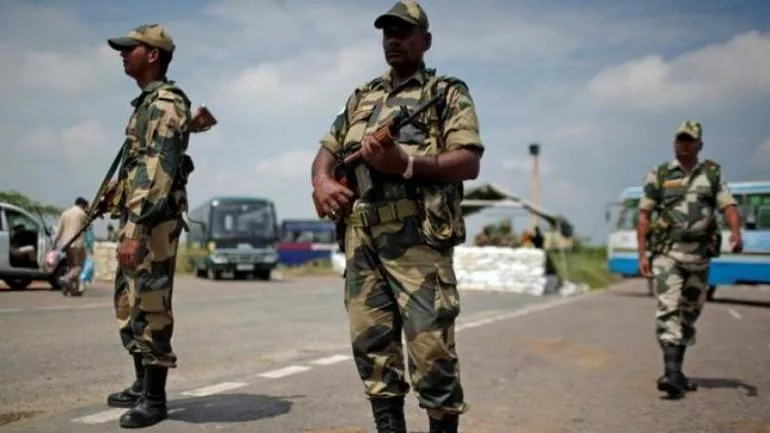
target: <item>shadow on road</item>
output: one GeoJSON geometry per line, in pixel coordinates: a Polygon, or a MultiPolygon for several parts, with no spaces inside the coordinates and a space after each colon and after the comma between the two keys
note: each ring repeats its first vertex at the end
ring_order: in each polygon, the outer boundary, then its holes
{"type": "Polygon", "coordinates": [[[290,396],[282,398],[263,395],[241,394],[220,394],[204,397],[170,401],[169,406],[170,412],[169,419],[198,424],[207,423],[245,422],[274,417],[286,414],[290,411],[293,403],[288,399],[305,397],[303,396],[290,396]]]}
{"type": "Polygon", "coordinates": [[[700,388],[711,389],[742,389],[746,391],[746,397],[758,397],[758,388],[755,386],[737,379],[715,378],[694,378],[690,378],[691,382],[695,384],[700,388]]]}

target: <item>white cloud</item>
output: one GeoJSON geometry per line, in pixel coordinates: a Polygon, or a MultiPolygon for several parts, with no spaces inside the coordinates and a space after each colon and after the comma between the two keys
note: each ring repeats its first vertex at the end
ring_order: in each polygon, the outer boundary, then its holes
{"type": "Polygon", "coordinates": [[[225,107],[234,107],[241,116],[263,116],[278,117],[306,115],[323,107],[341,107],[356,85],[361,84],[382,70],[382,56],[369,41],[333,50],[308,50],[296,56],[281,61],[261,63],[238,72],[235,76],[226,78],[222,84],[222,89],[214,100],[215,104],[225,107]]]}
{"type": "MultiPolygon", "coordinates": [[[[305,3],[294,1],[205,0],[198,8],[127,14],[124,5],[99,6],[82,15],[77,4],[53,7],[27,2],[10,2],[0,18],[0,57],[13,60],[0,64],[0,87],[8,104],[0,107],[0,141],[17,151],[0,160],[0,186],[21,190],[43,201],[67,205],[75,195],[91,195],[120,143],[137,89],[121,70],[119,57],[106,46],[105,39],[151,19],[165,23],[179,44],[169,77],[178,81],[195,103],[205,101],[220,122],[212,131],[192,137],[189,151],[197,164],[189,188],[192,203],[217,194],[258,194],[275,199],[282,217],[313,217],[308,172],[320,138],[355,86],[385,71],[379,32],[371,26],[375,15],[391,6],[344,0],[305,3]]],[[[531,196],[529,142],[541,142],[541,203],[548,209],[568,215],[582,232],[600,233],[602,205],[627,183],[638,182],[644,170],[661,158],[669,158],[671,128],[680,120],[641,112],[631,116],[617,108],[686,109],[709,126],[709,149],[729,171],[752,177],[770,164],[770,145],[752,146],[770,135],[767,124],[758,113],[768,113],[767,34],[746,31],[765,24],[746,22],[738,5],[730,17],[701,12],[695,20],[707,26],[681,26],[682,16],[663,4],[641,10],[622,5],[605,8],[590,4],[573,8],[526,1],[505,2],[493,0],[478,4],[426,1],[435,43],[426,60],[430,66],[467,80],[481,117],[482,137],[487,147],[480,181],[495,180],[525,198],[531,196]],[[730,109],[709,117],[702,111],[709,107],[730,109]],[[744,164],[748,155],[755,156],[756,165],[744,164]],[[735,143],[728,151],[722,143],[735,143]]]]}
{"type": "Polygon", "coordinates": [[[76,161],[94,154],[95,153],[100,153],[106,150],[108,135],[101,123],[95,119],[91,119],[71,126],[65,129],[60,132],[61,143],[64,147],[66,156],[76,161]]]}
{"type": "Polygon", "coordinates": [[[751,159],[753,164],[765,167],[770,163],[770,138],[767,138],[758,145],[753,153],[753,157],[751,159]]]}
{"type": "Polygon", "coordinates": [[[666,60],[662,55],[654,54],[603,69],[587,84],[589,99],[602,105],[649,110],[687,108],[696,107],[700,110],[705,109],[704,105],[712,104],[714,109],[725,109],[741,101],[745,103],[746,99],[767,98],[770,93],[770,35],[754,31],[748,31],[720,44],[715,44],[666,60]]]}
{"type": "Polygon", "coordinates": [[[291,149],[275,157],[263,160],[258,163],[255,168],[256,173],[272,180],[278,180],[302,177],[309,179],[309,170],[316,153],[308,150],[300,149],[291,149]]]}

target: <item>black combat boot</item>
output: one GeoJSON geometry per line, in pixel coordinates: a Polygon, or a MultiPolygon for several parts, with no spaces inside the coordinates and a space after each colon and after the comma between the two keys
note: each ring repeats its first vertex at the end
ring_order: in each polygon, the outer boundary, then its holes
{"type": "Polygon", "coordinates": [[[678,361],[680,365],[680,372],[685,391],[691,392],[693,391],[697,391],[697,385],[691,382],[687,377],[681,370],[681,366],[683,366],[684,357],[687,347],[686,345],[681,345],[678,354],[679,356],[678,361]]]}
{"type": "Polygon", "coordinates": [[[429,416],[429,427],[430,425],[429,433],[457,433],[459,424],[459,415],[455,414],[444,414],[441,420],[434,419],[434,418],[429,416]]]}
{"type": "Polygon", "coordinates": [[[144,385],[144,391],[137,405],[121,416],[119,422],[120,426],[124,428],[142,428],[151,426],[156,424],[167,418],[168,414],[166,402],[166,394],[165,389],[168,370],[166,367],[153,366],[146,368],[146,375],[144,385]]]}
{"type": "Polygon", "coordinates": [[[681,371],[681,346],[668,344],[663,345],[664,365],[665,366],[664,373],[658,380],[657,385],[657,389],[666,393],[671,397],[677,398],[682,397],[685,391],[685,386],[684,377],[681,371]]]}
{"type": "Polygon", "coordinates": [[[140,397],[144,387],[145,373],[145,368],[142,364],[142,356],[138,354],[133,354],[133,358],[136,378],[133,384],[129,387],[123,390],[109,395],[107,401],[108,406],[112,407],[127,408],[131,408],[136,405],[140,397]]]}
{"type": "Polygon", "coordinates": [[[395,397],[393,398],[387,398],[371,399],[370,401],[377,430],[377,433],[407,433],[404,411],[404,397],[395,397]]]}

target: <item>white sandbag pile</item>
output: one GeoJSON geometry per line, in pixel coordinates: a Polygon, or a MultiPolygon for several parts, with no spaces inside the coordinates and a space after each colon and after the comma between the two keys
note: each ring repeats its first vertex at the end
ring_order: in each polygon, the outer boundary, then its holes
{"type": "Polygon", "coordinates": [[[113,281],[117,270],[117,260],[116,255],[117,247],[117,243],[113,242],[105,242],[102,241],[94,243],[94,252],[93,256],[94,260],[94,281],[110,282],[113,281]]]}
{"type": "Polygon", "coordinates": [[[487,246],[483,247],[471,246],[459,246],[455,248],[454,265],[459,290],[475,290],[498,291],[543,295],[549,282],[545,275],[545,252],[535,248],[514,248],[487,246]]]}

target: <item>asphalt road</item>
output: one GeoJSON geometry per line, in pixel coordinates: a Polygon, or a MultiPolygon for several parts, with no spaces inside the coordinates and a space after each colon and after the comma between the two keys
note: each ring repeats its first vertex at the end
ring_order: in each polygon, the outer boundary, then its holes
{"type": "MultiPolygon", "coordinates": [[[[770,432],[770,337],[770,290],[766,287],[722,289],[701,318],[698,345],[688,353],[685,370],[701,388],[680,401],[663,400],[653,384],[660,373],[660,352],[652,334],[654,300],[646,296],[642,282],[628,281],[602,293],[567,298],[470,291],[461,292],[463,306],[457,339],[470,413],[461,418],[462,431],[475,433],[648,432],[770,432]]],[[[179,368],[169,374],[171,419],[145,431],[162,432],[220,431],[227,432],[363,433],[375,431],[349,353],[347,327],[339,278],[300,279],[268,282],[211,282],[179,277],[174,302],[177,325],[174,347],[180,359],[179,368]]],[[[126,386],[132,378],[130,360],[119,344],[112,311],[110,286],[98,286],[81,298],[67,298],[43,288],[21,292],[0,291],[0,326],[3,332],[0,372],[0,432],[118,432],[117,419],[124,410],[105,407],[106,394],[126,386]]],[[[408,402],[410,432],[427,432],[426,417],[411,396],[408,402]]]]}

